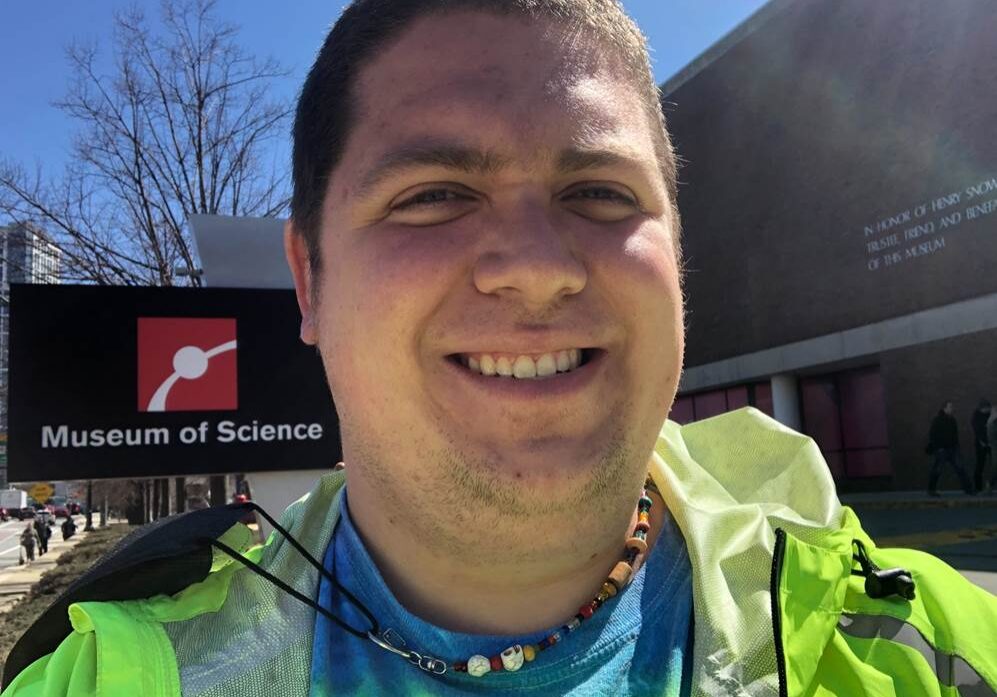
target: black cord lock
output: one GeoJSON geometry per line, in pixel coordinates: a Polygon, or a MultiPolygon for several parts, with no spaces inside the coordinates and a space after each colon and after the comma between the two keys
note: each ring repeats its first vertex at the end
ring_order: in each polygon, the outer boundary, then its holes
{"type": "Polygon", "coordinates": [[[881,569],[874,564],[869,557],[864,545],[860,540],[853,540],[853,544],[857,549],[857,553],[852,558],[860,564],[861,570],[853,570],[851,574],[865,577],[864,590],[870,598],[879,599],[897,596],[909,601],[915,598],[916,585],[909,571],[901,568],[881,569]]]}

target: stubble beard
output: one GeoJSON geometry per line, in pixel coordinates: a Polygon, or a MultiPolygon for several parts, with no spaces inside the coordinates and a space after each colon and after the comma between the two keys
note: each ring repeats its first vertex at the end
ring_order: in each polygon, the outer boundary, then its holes
{"type": "MultiPolygon", "coordinates": [[[[471,565],[520,564],[539,563],[553,555],[568,555],[590,549],[585,543],[615,523],[621,512],[627,510],[646,472],[648,453],[642,453],[635,443],[636,435],[625,427],[621,416],[605,430],[611,434],[589,464],[556,491],[507,476],[508,463],[479,454],[474,448],[451,435],[440,446],[422,438],[400,442],[388,436],[372,437],[343,423],[343,443],[349,443],[353,461],[347,463],[348,469],[366,480],[367,487],[381,498],[380,504],[430,553],[471,565]],[[400,452],[409,461],[395,465],[400,452]]],[[[628,414],[625,404],[616,414],[628,414]]]]}

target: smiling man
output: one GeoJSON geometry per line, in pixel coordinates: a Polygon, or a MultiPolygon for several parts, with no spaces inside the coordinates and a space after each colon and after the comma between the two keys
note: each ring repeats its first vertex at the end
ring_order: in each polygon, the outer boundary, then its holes
{"type": "Polygon", "coordinates": [[[301,339],[319,349],[340,417],[345,465],[289,510],[266,546],[254,546],[239,524],[217,540],[210,573],[179,593],[142,600],[76,604],[70,611],[74,631],[55,652],[35,660],[4,694],[29,695],[562,695],[988,695],[997,683],[997,601],[930,556],[877,548],[835,496],[829,473],[813,443],[750,410],[684,427],[665,422],[680,379],[684,330],[675,164],[641,34],[613,0],[355,0],[332,29],[302,90],[295,127],[293,215],[285,239],[302,315],[301,339]]]}

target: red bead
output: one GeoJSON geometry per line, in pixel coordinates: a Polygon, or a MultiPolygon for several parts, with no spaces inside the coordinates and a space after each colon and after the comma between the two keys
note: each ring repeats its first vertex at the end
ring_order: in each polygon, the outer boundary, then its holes
{"type": "Polygon", "coordinates": [[[586,619],[591,618],[595,610],[594,606],[590,603],[580,607],[578,614],[582,615],[586,619]]]}
{"type": "Polygon", "coordinates": [[[500,656],[494,656],[490,658],[490,662],[492,671],[497,672],[503,670],[503,664],[500,656]]]}
{"type": "Polygon", "coordinates": [[[455,672],[467,672],[467,664],[464,662],[455,662],[452,667],[455,672]]]}

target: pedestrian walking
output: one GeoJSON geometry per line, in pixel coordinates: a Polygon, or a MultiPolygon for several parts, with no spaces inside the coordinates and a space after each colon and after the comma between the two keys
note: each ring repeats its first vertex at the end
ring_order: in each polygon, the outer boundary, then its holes
{"type": "Polygon", "coordinates": [[[38,516],[33,523],[38,541],[39,551],[39,556],[48,552],[48,542],[51,535],[51,531],[46,521],[47,516],[38,516]]]}
{"type": "Polygon", "coordinates": [[[974,436],[974,442],[976,461],[974,475],[974,485],[977,492],[982,491],[984,487],[983,482],[984,470],[992,461],[992,450],[987,431],[987,425],[992,409],[991,403],[985,399],[981,399],[971,419],[971,424],[974,436]]]}
{"type": "Polygon", "coordinates": [[[958,425],[954,415],[954,403],[947,400],[931,422],[927,449],[927,453],[934,456],[934,461],[930,470],[928,492],[929,496],[938,496],[937,485],[943,465],[950,463],[960,480],[963,490],[968,494],[974,493],[971,482],[963,466],[959,449],[958,436],[958,425]]]}
{"type": "MultiPolygon", "coordinates": [[[[991,462],[993,457],[993,453],[997,451],[997,409],[991,408],[990,414],[986,425],[986,429],[988,442],[991,452],[991,462]]],[[[994,466],[990,479],[986,486],[986,492],[992,495],[997,487],[997,466],[994,466]]]]}
{"type": "Polygon", "coordinates": [[[20,539],[20,543],[24,550],[28,562],[34,561],[35,555],[35,551],[36,535],[32,528],[31,524],[28,524],[22,532],[20,539]]]}
{"type": "Polygon", "coordinates": [[[62,524],[61,528],[64,541],[70,539],[75,533],[78,528],[70,515],[62,524]]]}

